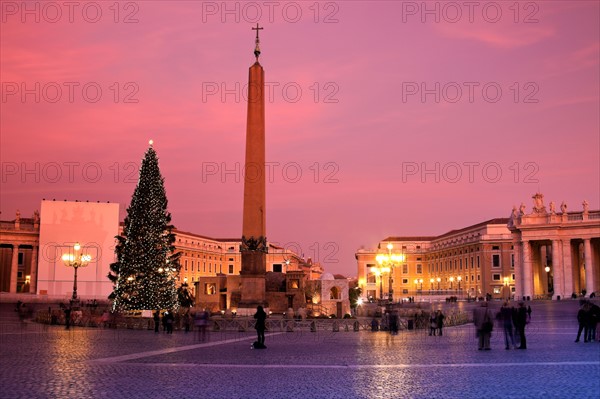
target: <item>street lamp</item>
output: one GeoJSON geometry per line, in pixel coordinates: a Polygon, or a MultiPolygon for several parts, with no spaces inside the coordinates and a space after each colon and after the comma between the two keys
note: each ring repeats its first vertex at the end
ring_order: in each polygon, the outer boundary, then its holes
{"type": "Polygon", "coordinates": [[[433,294],[434,284],[435,279],[434,278],[430,278],[430,295],[432,295],[433,294]]]}
{"type": "Polygon", "coordinates": [[[422,295],[422,289],[423,279],[415,279],[414,281],[416,286],[418,287],[418,284],[420,284],[420,289],[416,288],[421,292],[422,295]]]}
{"type": "Polygon", "coordinates": [[[453,287],[454,277],[449,277],[450,285],[450,289],[451,291],[453,287]]]}
{"type": "Polygon", "coordinates": [[[506,299],[509,300],[509,279],[508,277],[504,277],[503,280],[503,284],[505,289],[507,293],[506,299]]]}
{"type": "Polygon", "coordinates": [[[551,267],[547,265],[544,269],[547,275],[547,279],[548,291],[549,294],[553,294],[553,284],[551,271],[551,267]]]}
{"type": "Polygon", "coordinates": [[[459,294],[461,290],[460,284],[461,284],[462,277],[460,276],[457,277],[458,285],[458,290],[459,294]]]}
{"type": "MultiPolygon", "coordinates": [[[[393,270],[396,264],[404,260],[404,256],[401,254],[396,254],[392,252],[393,246],[390,242],[387,245],[388,254],[376,254],[376,260],[378,263],[382,273],[388,272],[389,276],[388,299],[390,303],[393,302],[393,270]]],[[[381,298],[382,300],[382,293],[381,298]]]]}
{"type": "Polygon", "coordinates": [[[372,267],[371,270],[376,276],[376,278],[379,277],[380,287],[379,292],[380,290],[380,300],[383,300],[383,276],[382,278],[383,273],[388,269],[383,267],[379,266],[381,267],[372,267]]]}
{"type": "Polygon", "coordinates": [[[73,247],[73,252],[69,252],[62,255],[62,260],[65,266],[74,268],[74,281],[72,297],[73,302],[77,300],[77,272],[78,268],[87,266],[91,260],[91,255],[81,253],[81,247],[79,243],[75,243],[73,247]]]}
{"type": "Polygon", "coordinates": [[[440,290],[440,286],[441,278],[439,277],[436,279],[437,283],[437,287],[438,291],[440,290]]]}

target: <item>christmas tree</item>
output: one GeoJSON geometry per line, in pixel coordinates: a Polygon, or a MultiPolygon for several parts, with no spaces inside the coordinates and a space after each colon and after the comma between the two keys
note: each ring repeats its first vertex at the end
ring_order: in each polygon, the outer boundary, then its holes
{"type": "Polygon", "coordinates": [[[179,253],[174,252],[175,235],[172,233],[171,216],[167,209],[167,200],[164,185],[164,180],[160,172],[157,155],[151,141],[141,165],[138,183],[134,191],[124,224],[122,235],[116,237],[117,243],[115,249],[117,261],[109,266],[111,270],[108,276],[115,288],[109,298],[113,300],[114,309],[124,310],[161,309],[170,309],[176,307],[178,299],[176,284],[179,272],[179,253]]]}

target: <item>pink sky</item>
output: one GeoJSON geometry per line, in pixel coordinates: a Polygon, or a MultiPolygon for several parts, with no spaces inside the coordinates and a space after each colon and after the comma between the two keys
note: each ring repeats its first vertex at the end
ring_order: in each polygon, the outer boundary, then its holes
{"type": "Polygon", "coordinates": [[[570,211],[580,210],[585,198],[593,209],[600,208],[599,66],[600,2],[587,1],[500,2],[477,2],[472,11],[462,2],[426,2],[428,10],[439,10],[439,15],[425,13],[422,2],[359,1],[345,2],[227,2],[228,14],[221,2],[167,1],[120,2],[118,15],[112,1],[80,2],[71,10],[62,2],[29,2],[27,11],[21,2],[1,1],[0,45],[2,190],[0,194],[1,220],[12,220],[17,209],[27,218],[40,206],[41,198],[121,202],[122,216],[134,190],[138,166],[151,138],[159,157],[174,224],[179,229],[217,238],[241,237],[243,181],[235,169],[244,162],[246,107],[242,91],[252,62],[257,11],[261,13],[261,63],[273,90],[267,105],[267,160],[274,163],[267,188],[267,236],[270,241],[293,248],[321,262],[328,272],[356,275],[355,251],[361,247],[371,248],[389,235],[435,235],[497,217],[508,217],[513,206],[524,202],[530,210],[534,192],[543,192],[546,202],[567,202],[570,211]]]}

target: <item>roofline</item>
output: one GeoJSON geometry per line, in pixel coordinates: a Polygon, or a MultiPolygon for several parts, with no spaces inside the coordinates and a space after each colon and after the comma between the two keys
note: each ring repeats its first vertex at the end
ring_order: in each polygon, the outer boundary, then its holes
{"type": "Polygon", "coordinates": [[[494,218],[473,225],[458,229],[452,230],[437,236],[420,236],[388,237],[380,242],[408,241],[432,241],[443,238],[450,235],[455,234],[466,231],[471,229],[488,225],[507,225],[509,221],[509,218],[494,218]]]}

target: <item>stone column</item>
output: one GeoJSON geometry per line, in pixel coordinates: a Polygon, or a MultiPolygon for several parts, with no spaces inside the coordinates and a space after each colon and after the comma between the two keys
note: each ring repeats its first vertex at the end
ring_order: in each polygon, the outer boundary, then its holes
{"type": "Polygon", "coordinates": [[[561,299],[564,299],[566,294],[565,292],[564,277],[564,270],[560,261],[560,240],[552,240],[552,267],[551,271],[553,276],[553,284],[554,288],[553,299],[557,299],[559,295],[561,299]]]}
{"type": "Polygon", "coordinates": [[[595,276],[592,258],[591,243],[590,239],[587,238],[583,240],[584,242],[584,254],[585,262],[586,294],[588,296],[595,291],[595,285],[596,287],[595,281],[597,276],[595,276]]]}
{"type": "Polygon", "coordinates": [[[523,247],[521,242],[514,242],[513,245],[515,256],[515,265],[514,269],[515,275],[515,298],[518,299],[522,298],[524,289],[523,282],[524,282],[523,263],[523,247]]]}
{"type": "Polygon", "coordinates": [[[523,297],[533,297],[533,280],[532,253],[530,241],[526,240],[528,241],[523,241],[523,297]]]}
{"type": "Polygon", "coordinates": [[[39,246],[33,245],[32,256],[31,260],[30,273],[30,293],[35,294],[37,293],[37,276],[38,264],[37,260],[38,256],[38,247],[39,246]]]}
{"type": "Polygon", "coordinates": [[[573,269],[571,247],[571,239],[567,239],[562,241],[562,265],[564,280],[564,292],[569,298],[571,294],[576,291],[573,282],[573,269]]]}
{"type": "Polygon", "coordinates": [[[18,264],[19,244],[13,244],[12,260],[11,265],[10,281],[10,285],[9,292],[12,293],[17,293],[17,284],[18,268],[18,264]]]}

